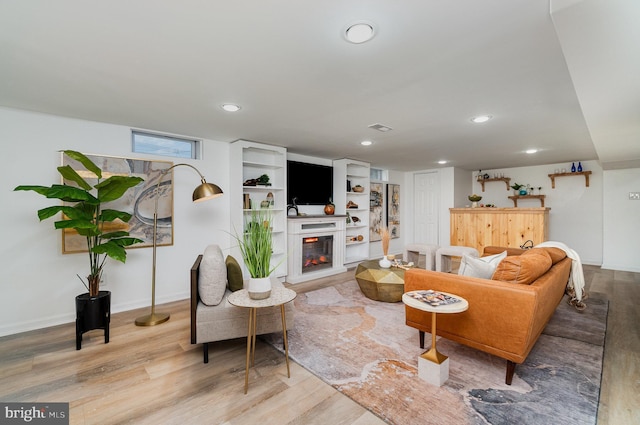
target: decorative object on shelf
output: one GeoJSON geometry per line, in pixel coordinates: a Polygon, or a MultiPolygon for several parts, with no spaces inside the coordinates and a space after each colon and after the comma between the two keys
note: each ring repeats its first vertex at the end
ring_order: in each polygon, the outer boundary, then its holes
{"type": "MultiPolygon", "coordinates": [[[[152,279],[151,310],[150,314],[136,318],[135,323],[138,326],[152,326],[166,322],[171,316],[167,313],[155,313],[155,289],[156,267],[157,231],[158,200],[158,196],[155,197],[154,212],[153,239],[152,270],[152,279]]],[[[193,169],[199,175],[202,183],[196,187],[192,195],[192,199],[193,203],[205,201],[219,197],[224,193],[216,184],[207,183],[205,178],[199,170],[190,164],[184,163],[178,163],[161,172],[164,175],[175,168],[181,166],[186,166],[193,169]]],[[[159,189],[162,178],[159,178],[156,187],[156,191],[159,189]]]]}
{"type": "Polygon", "coordinates": [[[349,212],[346,212],[346,225],[348,225],[352,223],[351,217],[349,212]]]}
{"type": "Polygon", "coordinates": [[[388,258],[388,253],[390,238],[390,233],[387,227],[383,227],[380,232],[383,255],[383,258],[379,262],[379,266],[382,268],[391,268],[391,262],[388,258]]]}
{"type": "Polygon", "coordinates": [[[476,176],[477,181],[479,181],[483,180],[483,177],[482,170],[479,170],[477,177],[476,176]]]}
{"type": "Polygon", "coordinates": [[[325,205],[324,209],[324,213],[327,215],[334,215],[335,211],[335,206],[333,203],[331,198],[330,198],[328,203],[325,205]]]}
{"type": "Polygon", "coordinates": [[[541,194],[542,187],[537,187],[539,193],[537,194],[541,194]]]}
{"type": "Polygon", "coordinates": [[[482,198],[483,197],[475,194],[468,196],[468,198],[472,203],[472,208],[476,208],[478,205],[478,203],[482,198]]]}
{"type": "Polygon", "coordinates": [[[256,179],[256,184],[259,185],[267,186],[271,186],[270,179],[268,175],[266,174],[262,174],[261,176],[256,179]]]}
{"type": "Polygon", "coordinates": [[[347,192],[351,192],[352,188],[351,187],[351,181],[349,180],[345,181],[347,182],[347,192]]]}
{"type": "MultiPolygon", "coordinates": [[[[93,175],[97,182],[93,187],[69,164],[56,168],[64,180],[74,184],[55,184],[49,187],[28,185],[17,186],[14,191],[33,191],[48,198],[64,201],[66,204],[51,206],[38,210],[38,216],[41,221],[61,213],[67,218],[54,222],[55,229],[73,230],[84,237],[89,259],[89,273],[85,280],[78,276],[89,292],[80,296],[91,299],[100,296],[99,287],[107,257],[125,263],[127,255],[125,247],[144,242],[140,239],[131,237],[125,227],[114,231],[112,224],[117,220],[128,223],[132,216],[130,213],[113,209],[103,208],[105,203],[120,199],[130,189],[139,185],[144,180],[139,177],[115,175],[102,181],[102,170],[90,159],[82,153],[65,149],[62,156],[75,160],[85,168],[79,172],[93,175]]],[[[105,342],[108,342],[108,329],[105,329],[105,342]]],[[[91,330],[82,324],[82,331],[91,330]]],[[[97,315],[110,314],[103,311],[97,315]]],[[[79,340],[76,349],[80,349],[79,340]]]]}
{"type": "Polygon", "coordinates": [[[516,183],[514,183],[514,184],[510,186],[514,191],[514,195],[519,195],[520,193],[520,189],[525,186],[524,185],[516,183]]]}
{"type": "Polygon", "coordinates": [[[270,208],[271,205],[269,201],[267,200],[262,200],[260,206],[262,209],[266,209],[270,208]]]}
{"type": "Polygon", "coordinates": [[[364,240],[364,236],[359,234],[359,236],[358,234],[356,238],[357,240],[358,241],[362,241],[364,240]]]}
{"type": "Polygon", "coordinates": [[[248,286],[249,297],[253,299],[264,299],[269,297],[271,292],[271,281],[269,277],[272,272],[277,268],[277,266],[271,267],[272,245],[272,237],[271,216],[269,211],[261,210],[252,211],[252,212],[245,225],[245,230],[243,234],[234,236],[240,249],[242,257],[250,275],[248,286]]]}
{"type": "Polygon", "coordinates": [[[268,201],[270,206],[273,207],[274,205],[274,196],[272,192],[268,192],[267,197],[266,195],[266,200],[268,201]]]}
{"type": "Polygon", "coordinates": [[[243,194],[243,209],[247,210],[250,209],[251,209],[251,202],[250,195],[248,194],[243,194]]]}
{"type": "Polygon", "coordinates": [[[490,175],[487,173],[486,172],[483,176],[483,180],[484,178],[485,180],[490,178],[490,175]]]}
{"type": "Polygon", "coordinates": [[[382,227],[383,205],[383,183],[370,183],[370,211],[369,230],[370,234],[369,239],[371,241],[377,241],[381,239],[380,232],[382,227]]]}
{"type": "Polygon", "coordinates": [[[352,187],[353,192],[361,193],[364,192],[364,187],[360,185],[356,185],[352,187]]]}
{"type": "Polygon", "coordinates": [[[400,238],[400,185],[396,184],[387,184],[387,227],[389,230],[391,238],[400,238]]]}
{"type": "Polygon", "coordinates": [[[360,218],[356,216],[355,216],[351,217],[351,218],[354,224],[358,223],[359,221],[360,223],[360,218]]]}
{"type": "Polygon", "coordinates": [[[357,209],[359,207],[358,204],[357,204],[350,200],[346,205],[346,208],[355,209],[357,209]]]}
{"type": "Polygon", "coordinates": [[[578,173],[579,172],[582,172],[583,170],[581,163],[580,161],[577,168],[578,173]]]}
{"type": "Polygon", "coordinates": [[[257,180],[255,179],[247,179],[243,184],[243,186],[256,186],[257,184],[257,180]]]}
{"type": "Polygon", "coordinates": [[[287,207],[287,216],[298,216],[299,214],[297,203],[297,199],[298,198],[294,197],[292,199],[292,204],[289,204],[287,207]]]}
{"type": "Polygon", "coordinates": [[[576,172],[576,168],[575,163],[572,163],[571,170],[571,172],[576,172]]]}

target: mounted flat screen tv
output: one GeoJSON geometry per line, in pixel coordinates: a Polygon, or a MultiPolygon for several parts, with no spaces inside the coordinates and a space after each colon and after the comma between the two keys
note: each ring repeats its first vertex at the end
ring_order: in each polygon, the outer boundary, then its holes
{"type": "Polygon", "coordinates": [[[292,204],[295,197],[297,205],[325,205],[333,195],[333,167],[322,165],[293,161],[287,161],[287,200],[288,204],[292,204]]]}

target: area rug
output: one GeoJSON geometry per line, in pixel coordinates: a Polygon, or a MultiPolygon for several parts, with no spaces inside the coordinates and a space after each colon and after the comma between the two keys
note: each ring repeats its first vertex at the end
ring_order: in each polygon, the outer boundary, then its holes
{"type": "MultiPolygon", "coordinates": [[[[364,297],[355,281],[348,282],[298,295],[295,301],[295,327],[289,330],[289,351],[292,359],[390,424],[404,425],[427,424],[596,424],[608,303],[605,299],[592,296],[585,311],[580,313],[563,301],[525,362],[518,366],[511,386],[504,384],[506,361],[442,338],[438,338],[438,350],[449,357],[449,379],[441,388],[428,384],[417,376],[418,356],[424,352],[418,345],[418,331],[405,325],[404,304],[377,302],[364,297]]],[[[281,335],[274,334],[266,337],[269,342],[282,351],[281,335]]],[[[427,346],[431,338],[426,335],[427,346]]]]}

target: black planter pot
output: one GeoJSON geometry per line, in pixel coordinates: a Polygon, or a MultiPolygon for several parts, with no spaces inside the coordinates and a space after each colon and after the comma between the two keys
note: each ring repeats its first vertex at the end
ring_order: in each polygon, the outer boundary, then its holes
{"type": "Polygon", "coordinates": [[[81,350],[82,336],[85,332],[96,329],[104,329],[105,344],[109,342],[110,306],[110,301],[111,293],[108,291],[99,291],[98,295],[94,297],[90,297],[88,293],[81,294],[76,297],[76,349],[81,350]]]}

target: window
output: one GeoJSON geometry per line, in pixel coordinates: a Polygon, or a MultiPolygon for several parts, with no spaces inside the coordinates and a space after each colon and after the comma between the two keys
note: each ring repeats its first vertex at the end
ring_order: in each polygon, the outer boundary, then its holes
{"type": "Polygon", "coordinates": [[[389,180],[388,175],[389,174],[388,170],[378,169],[374,168],[370,168],[370,179],[374,181],[387,181],[389,180]]]}
{"type": "Polygon", "coordinates": [[[199,150],[199,141],[197,140],[156,134],[137,131],[132,131],[132,148],[133,152],[160,155],[181,158],[197,159],[199,150]]]}

